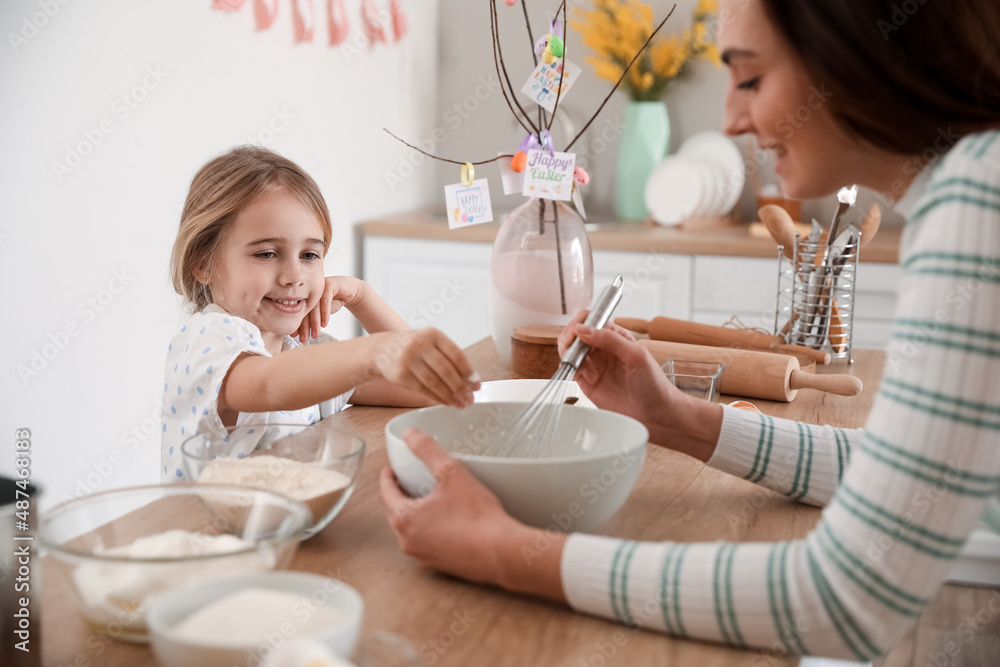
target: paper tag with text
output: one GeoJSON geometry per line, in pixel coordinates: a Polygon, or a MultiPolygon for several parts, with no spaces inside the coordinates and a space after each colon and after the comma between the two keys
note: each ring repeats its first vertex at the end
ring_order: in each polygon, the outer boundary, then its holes
{"type": "Polygon", "coordinates": [[[471,186],[467,186],[463,183],[449,185],[445,186],[446,203],[448,214],[449,229],[455,229],[481,223],[491,222],[493,218],[488,184],[488,180],[484,178],[475,180],[471,186]]]}
{"type": "Polygon", "coordinates": [[[524,187],[521,194],[527,197],[537,197],[555,200],[569,201],[572,195],[575,160],[575,154],[556,152],[551,156],[547,150],[530,150],[527,155],[527,166],[524,173],[524,187]]]}
{"type": "Polygon", "coordinates": [[[570,61],[558,59],[550,65],[541,60],[538,65],[522,88],[522,92],[552,114],[555,105],[560,79],[560,72],[562,72],[562,91],[560,95],[560,104],[566,96],[570,88],[580,76],[581,69],[570,61]]]}
{"type": "Polygon", "coordinates": [[[516,194],[522,193],[524,186],[524,172],[516,173],[511,169],[512,157],[500,157],[497,161],[500,171],[505,195],[516,194]]]}

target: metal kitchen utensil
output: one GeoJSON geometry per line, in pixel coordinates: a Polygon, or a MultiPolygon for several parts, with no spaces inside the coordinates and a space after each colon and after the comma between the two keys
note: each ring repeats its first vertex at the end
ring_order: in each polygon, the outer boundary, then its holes
{"type": "MultiPolygon", "coordinates": [[[[525,409],[512,420],[510,428],[500,432],[481,452],[484,456],[540,458],[544,456],[550,447],[557,429],[569,384],[590,350],[590,346],[577,338],[563,355],[558,369],[539,394],[525,409]]],[[[595,328],[603,328],[610,320],[623,295],[623,278],[619,274],[611,285],[606,286],[595,302],[583,324],[595,328]]]]}
{"type": "Polygon", "coordinates": [[[814,253],[813,261],[814,268],[810,269],[807,278],[808,289],[804,300],[805,310],[799,313],[798,323],[800,330],[804,328],[816,335],[822,336],[826,329],[832,308],[832,301],[827,299],[826,287],[829,281],[828,276],[834,257],[831,247],[837,238],[840,222],[844,213],[856,203],[858,185],[841,188],[838,192],[838,206],[832,219],[829,232],[821,239],[819,247],[805,246],[802,250],[814,253]]]}
{"type": "Polygon", "coordinates": [[[853,322],[857,268],[860,249],[857,233],[845,233],[831,247],[826,242],[797,238],[790,260],[783,248],[778,249],[778,274],[774,328],[776,334],[783,335],[788,344],[804,346],[828,352],[833,359],[845,358],[853,363],[853,322]],[[834,265],[828,266],[821,260],[817,265],[817,259],[826,256],[828,250],[834,265]],[[785,328],[779,330],[780,322],[786,322],[785,328]]]}

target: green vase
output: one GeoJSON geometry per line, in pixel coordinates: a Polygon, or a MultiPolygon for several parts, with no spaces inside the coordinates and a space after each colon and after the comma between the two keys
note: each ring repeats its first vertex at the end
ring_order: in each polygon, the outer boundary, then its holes
{"type": "Polygon", "coordinates": [[[623,220],[643,220],[649,217],[645,202],[645,185],[652,171],[667,153],[670,135],[670,125],[666,105],[659,101],[644,102],[630,102],[626,108],[624,128],[619,149],[617,172],[617,216],[623,220]]]}

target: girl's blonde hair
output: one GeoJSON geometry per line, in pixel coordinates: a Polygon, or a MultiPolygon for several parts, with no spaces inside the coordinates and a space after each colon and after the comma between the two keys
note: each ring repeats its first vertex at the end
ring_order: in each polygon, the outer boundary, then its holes
{"type": "Polygon", "coordinates": [[[172,282],[175,290],[198,311],[213,302],[210,288],[195,278],[195,271],[211,271],[227,231],[240,213],[263,195],[279,191],[287,192],[316,214],[323,228],[324,255],[329,248],[332,236],[332,227],[327,206],[316,182],[296,164],[272,151],[258,146],[239,146],[209,161],[196,174],[191,184],[180,220],[179,231],[172,250],[171,263],[172,282]]]}

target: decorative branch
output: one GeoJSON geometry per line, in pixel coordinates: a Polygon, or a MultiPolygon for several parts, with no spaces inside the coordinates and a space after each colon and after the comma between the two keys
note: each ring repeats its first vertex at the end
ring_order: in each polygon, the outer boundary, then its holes
{"type": "MultiPolygon", "coordinates": [[[[464,165],[468,162],[454,160],[434,155],[415,146],[407,142],[390,131],[386,128],[383,128],[384,131],[398,141],[430,158],[444,162],[460,165],[464,165]]],[[[467,163],[474,165],[479,165],[491,163],[503,158],[513,158],[513,154],[503,154],[491,159],[467,163]]]]}
{"type": "Polygon", "coordinates": [[[561,65],[559,80],[557,86],[557,96],[553,108],[553,110],[546,129],[550,130],[554,122],[560,99],[563,79],[565,71],[566,57],[566,52],[568,40],[568,29],[566,3],[564,0],[561,7],[563,14],[563,54],[560,61],[561,65]]]}
{"type": "Polygon", "coordinates": [[[675,3],[667,15],[659,24],[642,45],[623,72],[618,81],[608,94],[600,106],[594,114],[581,130],[567,146],[565,150],[567,152],[576,142],[589,127],[603,109],[606,104],[628,74],[629,70],[646,48],[653,38],[665,24],[677,8],[675,3]]]}
{"type": "MultiPolygon", "coordinates": [[[[490,14],[491,30],[491,39],[493,46],[493,55],[499,84],[504,98],[512,114],[525,131],[531,134],[538,132],[525,113],[525,117],[529,125],[526,124],[514,109],[509,97],[500,72],[500,60],[498,60],[498,53],[499,31],[497,18],[494,9],[493,0],[491,0],[491,10],[490,14]]],[[[515,95],[512,90],[511,95],[515,95]]]]}
{"type": "MultiPolygon", "coordinates": [[[[526,121],[534,128],[534,134],[539,134],[541,128],[535,127],[527,113],[521,105],[517,98],[515,90],[510,80],[502,54],[502,48],[499,36],[499,21],[496,6],[496,0],[490,0],[491,12],[491,23],[494,29],[495,53],[495,58],[499,56],[499,62],[508,86],[511,91],[511,95],[514,103],[524,116],[526,121]]],[[[501,86],[503,81],[501,78],[501,86]]]]}
{"type": "MultiPolygon", "coordinates": [[[[526,6],[526,0],[521,0],[521,4],[524,16],[527,33],[529,37],[530,48],[535,68],[538,64],[538,57],[534,50],[535,44],[536,43],[530,23],[526,6]]],[[[544,125],[544,109],[539,105],[538,112],[538,123],[540,127],[544,125]]]]}

